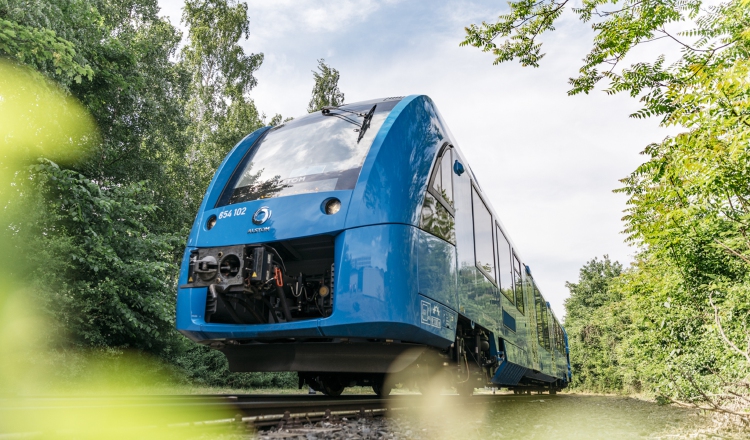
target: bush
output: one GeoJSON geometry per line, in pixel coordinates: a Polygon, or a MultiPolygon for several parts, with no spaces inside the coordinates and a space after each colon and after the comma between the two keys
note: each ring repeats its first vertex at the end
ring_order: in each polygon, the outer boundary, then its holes
{"type": "Polygon", "coordinates": [[[265,372],[243,373],[230,372],[228,368],[228,362],[225,356],[220,352],[184,339],[185,348],[183,352],[171,360],[191,383],[217,387],[242,388],[287,388],[296,389],[298,385],[298,377],[296,372],[265,372]]]}

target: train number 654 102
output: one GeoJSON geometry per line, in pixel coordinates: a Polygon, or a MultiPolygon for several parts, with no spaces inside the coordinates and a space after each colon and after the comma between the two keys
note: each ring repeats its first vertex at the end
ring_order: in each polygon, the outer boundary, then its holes
{"type": "Polygon", "coordinates": [[[237,208],[233,210],[225,210],[221,212],[218,216],[218,219],[229,218],[227,217],[237,216],[241,216],[246,214],[246,207],[241,207],[243,208],[237,208]]]}

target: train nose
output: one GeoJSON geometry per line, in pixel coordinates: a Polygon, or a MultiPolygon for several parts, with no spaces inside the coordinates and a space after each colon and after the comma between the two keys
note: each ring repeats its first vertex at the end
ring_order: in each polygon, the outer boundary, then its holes
{"type": "Polygon", "coordinates": [[[196,222],[199,227],[195,228],[194,234],[189,240],[189,245],[200,248],[246,244],[258,244],[297,239],[310,236],[327,234],[335,235],[344,229],[352,195],[351,190],[337,190],[246,202],[228,207],[220,207],[209,209],[200,214],[196,222]],[[209,229],[210,219],[215,219],[209,229]]]}

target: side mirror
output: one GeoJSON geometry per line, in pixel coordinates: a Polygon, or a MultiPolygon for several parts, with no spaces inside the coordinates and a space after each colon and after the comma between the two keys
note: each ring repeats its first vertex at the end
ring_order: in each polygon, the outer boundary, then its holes
{"type": "Polygon", "coordinates": [[[463,165],[457,160],[454,163],[453,169],[455,173],[459,176],[461,176],[464,172],[465,170],[463,165]]]}

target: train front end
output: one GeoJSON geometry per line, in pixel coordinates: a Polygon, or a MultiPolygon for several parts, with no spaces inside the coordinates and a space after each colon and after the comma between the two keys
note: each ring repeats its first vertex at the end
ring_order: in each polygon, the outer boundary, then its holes
{"type": "Polygon", "coordinates": [[[211,182],[190,233],[181,268],[177,302],[177,329],[191,339],[224,352],[233,371],[295,371],[324,376],[328,372],[353,374],[351,383],[370,380],[390,371],[402,369],[424,356],[428,346],[445,350],[455,338],[456,312],[442,302],[428,301],[425,321],[425,298],[420,298],[418,287],[419,210],[434,157],[444,139],[438,115],[428,97],[416,96],[369,101],[323,110],[272,128],[266,127],[246,136],[227,156],[211,182]]]}

